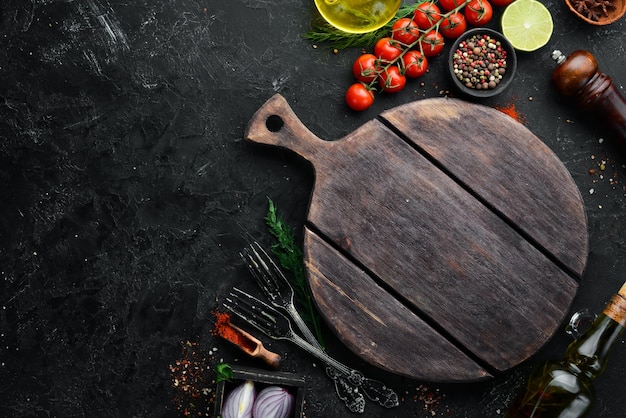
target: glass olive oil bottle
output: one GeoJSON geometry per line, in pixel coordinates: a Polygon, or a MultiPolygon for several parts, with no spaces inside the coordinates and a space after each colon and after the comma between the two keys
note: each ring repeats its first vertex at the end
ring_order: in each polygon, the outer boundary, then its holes
{"type": "Polygon", "coordinates": [[[395,15],[401,5],[402,0],[314,0],[317,8],[324,19],[332,25],[346,32],[355,33],[364,33],[378,29],[390,21],[395,15]]]}
{"type": "Polygon", "coordinates": [[[594,394],[592,382],[605,368],[610,350],[626,326],[626,282],[586,332],[568,346],[564,359],[560,361],[547,363],[537,368],[532,372],[524,389],[513,402],[505,415],[505,418],[579,418],[587,416],[593,406],[594,394]]]}

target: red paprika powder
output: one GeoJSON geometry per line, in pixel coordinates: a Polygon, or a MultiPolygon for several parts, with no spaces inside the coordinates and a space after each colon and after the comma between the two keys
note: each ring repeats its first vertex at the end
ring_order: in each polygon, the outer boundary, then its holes
{"type": "Polygon", "coordinates": [[[250,339],[230,323],[230,316],[228,313],[220,312],[213,312],[216,319],[213,331],[213,335],[219,336],[241,347],[245,351],[251,353],[257,348],[258,344],[250,339]]]}

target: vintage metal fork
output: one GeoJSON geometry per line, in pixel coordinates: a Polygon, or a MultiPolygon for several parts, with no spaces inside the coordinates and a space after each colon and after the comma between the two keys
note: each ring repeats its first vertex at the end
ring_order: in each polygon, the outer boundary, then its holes
{"type": "Polygon", "coordinates": [[[388,388],[381,382],[367,378],[360,372],[347,366],[328,355],[326,352],[311,344],[295,333],[288,317],[266,303],[239,289],[235,287],[222,305],[227,309],[271,338],[278,340],[288,340],[345,376],[352,385],[359,387],[365,392],[368,397],[383,406],[389,408],[397,406],[399,403],[397,394],[392,389],[388,388]]]}
{"type": "Polygon", "coordinates": [[[319,343],[302,318],[296,308],[294,302],[295,291],[283,273],[269,255],[257,242],[253,242],[249,247],[244,249],[240,254],[246,263],[249,270],[271,305],[287,314],[292,320],[303,337],[312,344],[319,346],[319,343]]]}
{"type": "MultiPolygon", "coordinates": [[[[247,265],[250,272],[266,297],[273,306],[289,316],[301,334],[307,341],[321,350],[321,346],[296,309],[294,302],[294,290],[286,277],[269,255],[256,241],[239,253],[247,265]]],[[[365,409],[365,395],[349,382],[345,375],[328,365],[325,370],[327,375],[333,380],[337,395],[352,413],[363,413],[365,409]]]]}

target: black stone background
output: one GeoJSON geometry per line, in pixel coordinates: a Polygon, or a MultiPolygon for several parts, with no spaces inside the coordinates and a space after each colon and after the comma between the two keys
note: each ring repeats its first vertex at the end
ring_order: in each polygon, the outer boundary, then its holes
{"type": "MultiPolygon", "coordinates": [[[[342,95],[352,81],[350,68],[360,49],[335,52],[321,44],[316,47],[301,37],[315,17],[312,0],[3,0],[0,4],[0,273],[0,417],[146,417],[181,416],[183,410],[210,416],[211,397],[213,366],[220,360],[262,368],[226,342],[211,336],[210,312],[233,284],[256,291],[237,254],[251,236],[265,244],[272,242],[264,222],[269,196],[299,239],[314,178],[310,168],[286,152],[262,149],[241,140],[252,113],[276,92],[285,96],[301,120],[318,136],[331,140],[340,138],[384,110],[425,97],[453,96],[441,57],[431,60],[429,73],[397,95],[380,96],[372,108],[358,115],[346,109],[342,95]],[[187,359],[200,368],[187,393],[175,384],[176,362],[187,359]]],[[[500,96],[482,102],[490,106],[516,105],[527,127],[548,144],[569,169],[584,198],[589,219],[590,251],[587,271],[571,312],[585,309],[598,313],[625,279],[625,154],[613,147],[611,134],[593,117],[579,113],[569,99],[558,96],[550,83],[552,49],[588,49],[624,92],[624,20],[600,29],[578,21],[560,0],[546,0],[556,27],[549,45],[534,53],[520,53],[518,72],[511,87],[500,96]]],[[[386,410],[368,403],[364,417],[499,417],[531,367],[542,359],[561,355],[570,337],[561,331],[530,361],[493,380],[479,383],[445,385],[400,378],[372,368],[346,350],[333,335],[326,335],[328,351],[347,363],[389,383],[404,399],[398,409],[386,410]],[[429,406],[422,398],[430,395],[438,401],[429,406]]],[[[348,417],[317,362],[290,344],[262,340],[285,357],[281,370],[302,374],[307,378],[306,417],[348,417]]],[[[626,361],[622,339],[597,385],[598,399],[592,417],[623,417],[626,361]]],[[[499,30],[498,17],[489,25],[499,30]]]]}

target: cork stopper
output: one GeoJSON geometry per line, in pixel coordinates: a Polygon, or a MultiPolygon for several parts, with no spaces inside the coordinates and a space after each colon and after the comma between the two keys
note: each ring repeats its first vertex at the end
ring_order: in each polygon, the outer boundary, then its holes
{"type": "Polygon", "coordinates": [[[617,293],[617,294],[626,299],[626,282],[625,282],[617,293]]]}
{"type": "Polygon", "coordinates": [[[620,289],[617,294],[615,294],[605,308],[603,313],[612,319],[620,324],[621,326],[626,327],[626,283],[624,283],[620,289]]]}

